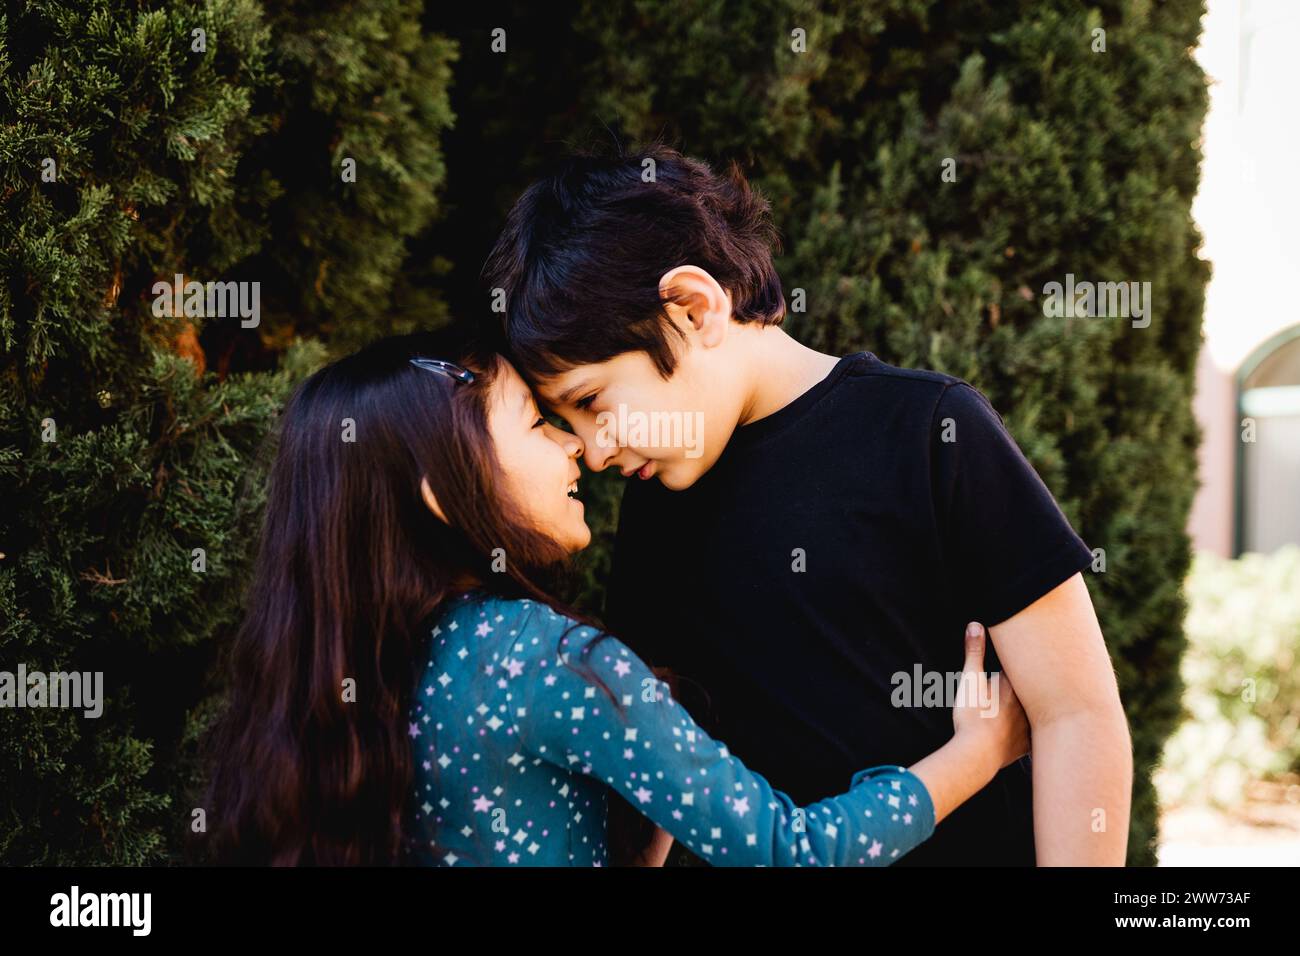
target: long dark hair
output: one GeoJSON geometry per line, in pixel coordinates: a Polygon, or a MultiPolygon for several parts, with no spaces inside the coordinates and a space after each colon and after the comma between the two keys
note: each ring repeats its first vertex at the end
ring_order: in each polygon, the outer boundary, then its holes
{"type": "Polygon", "coordinates": [[[244,619],[225,660],[229,686],[225,710],[204,742],[210,777],[204,804],[213,823],[201,849],[209,862],[276,865],[387,864],[403,862],[405,806],[413,775],[406,716],[428,641],[426,625],[443,601],[469,577],[493,593],[539,600],[585,623],[587,619],[548,595],[567,557],[552,539],[529,526],[501,488],[487,421],[486,397],[503,359],[485,346],[462,346],[450,355],[446,338],[419,334],[380,341],[313,374],[298,388],[281,416],[260,546],[244,619]],[[416,356],[448,358],[475,370],[472,384],[409,363],[416,356]],[[423,502],[420,477],[426,477],[449,521],[441,522],[423,502]],[[498,547],[508,555],[505,573],[493,573],[491,556],[498,547]]]}

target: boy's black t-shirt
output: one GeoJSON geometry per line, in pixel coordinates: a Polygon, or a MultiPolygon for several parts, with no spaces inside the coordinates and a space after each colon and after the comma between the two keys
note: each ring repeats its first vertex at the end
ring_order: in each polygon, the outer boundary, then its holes
{"type": "MultiPolygon", "coordinates": [[[[678,696],[699,724],[801,806],[844,792],[856,771],[883,763],[913,764],[953,736],[951,700],[924,702],[927,674],[958,674],[963,667],[965,625],[973,619],[991,627],[1014,615],[1091,563],[1092,556],[981,392],[948,374],[892,367],[868,352],[843,357],[826,379],[783,408],[738,430],[713,468],[683,492],[666,490],[658,481],[629,480],[623,499],[607,605],[608,627],[652,665],[670,668],[678,679],[678,696]],[[891,703],[907,690],[906,706],[891,703]]],[[[1034,865],[1030,763],[1027,758],[1002,770],[991,783],[940,823],[933,837],[894,865],[1034,865]]],[[[1001,670],[991,641],[987,642],[985,669],[1001,670]]]]}

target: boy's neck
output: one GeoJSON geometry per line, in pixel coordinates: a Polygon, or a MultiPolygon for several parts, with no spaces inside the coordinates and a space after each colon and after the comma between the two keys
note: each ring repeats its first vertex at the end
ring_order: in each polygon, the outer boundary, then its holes
{"type": "Polygon", "coordinates": [[[748,367],[748,392],[737,425],[744,426],[774,413],[794,401],[829,375],[839,361],[838,357],[819,352],[798,342],[778,326],[762,326],[747,328],[742,326],[748,367]]]}

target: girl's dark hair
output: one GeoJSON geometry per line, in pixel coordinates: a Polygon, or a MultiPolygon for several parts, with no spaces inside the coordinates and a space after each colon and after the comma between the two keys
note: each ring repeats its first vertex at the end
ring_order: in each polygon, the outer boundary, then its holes
{"type": "Polygon", "coordinates": [[[666,379],[676,366],[671,337],[680,334],[665,312],[658,284],[667,271],[688,263],[707,270],[731,296],[734,320],[777,325],[786,313],[781,287],[771,257],[781,247],[767,201],[751,187],[735,162],[722,173],[657,142],[642,149],[611,156],[583,152],[564,159],[552,173],[532,184],[515,203],[482,272],[489,288],[505,294],[505,329],[512,359],[528,377],[549,376],[579,365],[602,362],[628,351],[645,351],[666,379]]]}
{"type": "Polygon", "coordinates": [[[204,743],[210,774],[204,805],[213,824],[201,850],[213,864],[386,864],[406,862],[405,805],[413,782],[412,747],[407,730],[415,683],[427,659],[429,624],[443,600],[470,574],[493,594],[534,599],[587,624],[588,619],[547,595],[567,557],[553,539],[531,528],[502,489],[487,423],[487,394],[504,361],[491,349],[469,346],[449,354],[447,340],[424,334],[380,341],[315,373],[296,390],[281,417],[259,552],[243,621],[225,660],[229,684],[226,708],[204,743]],[[414,356],[451,359],[475,371],[472,384],[409,363],[414,356]],[[425,476],[450,522],[444,525],[426,506],[419,486],[425,476]],[[494,548],[505,548],[507,571],[494,574],[491,556],[494,548]]]}

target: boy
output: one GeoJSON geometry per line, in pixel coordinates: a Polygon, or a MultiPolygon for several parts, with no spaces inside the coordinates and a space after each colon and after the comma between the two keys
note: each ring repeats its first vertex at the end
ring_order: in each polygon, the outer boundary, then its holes
{"type": "Polygon", "coordinates": [[[1131,789],[1131,745],[1114,675],[1082,574],[1092,557],[981,392],[947,374],[890,367],[868,352],[838,358],[806,348],[779,328],[785,307],[771,255],[777,240],[766,203],[734,168],[725,176],[662,145],[619,158],[576,157],[526,191],[516,204],[485,269],[490,288],[504,290],[511,355],[547,404],[583,439],[589,468],[618,467],[626,478],[607,612],[609,627],[640,654],[704,694],[682,696],[697,721],[796,801],[838,789],[863,765],[914,761],[952,736],[950,675],[960,673],[966,622],[982,621],[992,637],[988,667],[1010,677],[1032,725],[1033,759],[1010,765],[900,865],[1124,865],[1131,789]]]}

